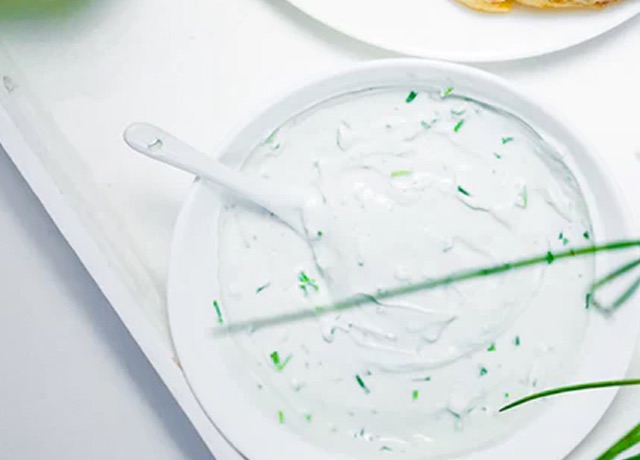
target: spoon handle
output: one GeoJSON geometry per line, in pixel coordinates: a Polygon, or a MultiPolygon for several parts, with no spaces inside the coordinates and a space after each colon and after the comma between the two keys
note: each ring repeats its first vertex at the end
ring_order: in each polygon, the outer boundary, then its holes
{"type": "Polygon", "coordinates": [[[272,212],[298,232],[304,235],[304,230],[301,218],[301,211],[304,195],[294,187],[283,188],[276,183],[257,177],[251,176],[230,168],[216,160],[199,151],[162,129],[147,123],[133,123],[126,129],[123,136],[126,143],[133,149],[149,157],[188,172],[224,187],[272,212]]]}

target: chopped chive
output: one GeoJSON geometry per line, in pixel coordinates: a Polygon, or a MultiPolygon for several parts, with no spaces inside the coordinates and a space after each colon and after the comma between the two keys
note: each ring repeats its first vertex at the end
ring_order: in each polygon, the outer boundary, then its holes
{"type": "Polygon", "coordinates": [[[312,414],[306,413],[308,414],[304,414],[304,417],[306,421],[310,423],[312,420],[312,414]]]}
{"type": "Polygon", "coordinates": [[[405,102],[407,103],[411,103],[417,96],[417,94],[415,91],[411,91],[406,98],[405,102]]]}
{"type": "Polygon", "coordinates": [[[549,250],[546,255],[545,257],[548,264],[552,264],[554,262],[555,258],[555,256],[549,250]]]}
{"type": "Polygon", "coordinates": [[[267,144],[271,144],[275,139],[279,131],[279,128],[277,128],[265,139],[264,143],[267,144]]]}
{"type": "Polygon", "coordinates": [[[323,232],[319,230],[317,232],[317,237],[319,238],[323,236],[323,232]]]}
{"type": "Polygon", "coordinates": [[[504,395],[505,399],[509,399],[510,397],[510,393],[506,392],[504,395]]]}
{"type": "Polygon", "coordinates": [[[453,93],[454,89],[453,87],[450,87],[443,90],[442,95],[446,97],[453,93]]]}
{"type": "Polygon", "coordinates": [[[261,292],[269,287],[270,287],[271,283],[269,282],[265,284],[260,286],[256,289],[256,292],[257,294],[261,292]]]}
{"type": "Polygon", "coordinates": [[[366,394],[369,394],[370,392],[369,388],[366,385],[362,378],[358,375],[356,375],[355,378],[359,386],[364,390],[366,394]]]}
{"type": "Polygon", "coordinates": [[[591,293],[587,293],[585,299],[585,309],[590,309],[591,305],[591,299],[592,295],[591,293]]]}
{"type": "Polygon", "coordinates": [[[590,237],[590,235],[588,231],[586,231],[583,233],[583,237],[588,240],[590,237]]]}
{"type": "Polygon", "coordinates": [[[462,119],[454,126],[454,132],[458,132],[464,124],[466,120],[462,119]]]}
{"type": "Polygon", "coordinates": [[[432,128],[435,123],[438,122],[438,118],[434,118],[429,122],[423,120],[420,122],[422,127],[427,130],[432,128]]]}
{"type": "Polygon", "coordinates": [[[502,157],[503,156],[495,152],[493,154],[497,159],[501,159],[502,157]]]}
{"type": "Polygon", "coordinates": [[[270,355],[272,362],[274,366],[278,371],[282,371],[287,365],[292,358],[291,354],[287,356],[284,361],[281,361],[278,351],[273,351],[270,355]]]}
{"type": "Polygon", "coordinates": [[[521,200],[517,202],[516,201],[516,205],[521,208],[526,209],[528,205],[528,189],[526,185],[524,185],[517,197],[521,200]]]}
{"type": "Polygon", "coordinates": [[[514,345],[516,346],[520,346],[521,342],[520,336],[516,336],[514,339],[514,345]]]}
{"type": "Polygon", "coordinates": [[[488,352],[495,352],[496,350],[496,346],[495,342],[493,343],[491,343],[491,344],[487,349],[488,352]]]}
{"type": "Polygon", "coordinates": [[[480,376],[484,376],[488,374],[488,370],[484,367],[481,367],[479,372],[480,376]]]}
{"type": "Polygon", "coordinates": [[[564,235],[563,232],[560,232],[558,238],[559,240],[563,240],[564,239],[564,235]]]}
{"type": "Polygon", "coordinates": [[[278,419],[280,424],[284,424],[285,420],[283,411],[278,411],[278,419]]]}
{"type": "Polygon", "coordinates": [[[213,300],[213,306],[215,309],[217,317],[217,320],[218,324],[223,324],[224,322],[220,306],[217,300],[213,300]]]}
{"type": "Polygon", "coordinates": [[[431,377],[427,376],[428,377],[420,378],[415,378],[411,380],[415,382],[419,382],[423,381],[427,382],[431,381],[431,377]]]}
{"type": "Polygon", "coordinates": [[[380,449],[380,451],[389,452],[393,451],[392,450],[390,447],[386,446],[382,446],[380,449]]]}
{"type": "Polygon", "coordinates": [[[398,177],[402,177],[411,175],[413,173],[409,170],[396,170],[391,173],[390,176],[394,178],[398,177]]]}
{"type": "Polygon", "coordinates": [[[457,191],[464,195],[469,197],[472,195],[469,192],[462,187],[461,186],[457,186],[457,191]]]}
{"type": "Polygon", "coordinates": [[[305,296],[309,294],[309,287],[315,291],[319,291],[319,287],[314,279],[312,279],[303,271],[301,271],[298,276],[299,283],[299,288],[304,292],[305,296]]]}
{"type": "Polygon", "coordinates": [[[413,390],[412,395],[412,400],[416,401],[417,400],[419,399],[419,390],[413,390]]]}
{"type": "Polygon", "coordinates": [[[512,137],[503,137],[501,140],[502,144],[504,145],[509,143],[513,141],[515,139],[512,137]]]}

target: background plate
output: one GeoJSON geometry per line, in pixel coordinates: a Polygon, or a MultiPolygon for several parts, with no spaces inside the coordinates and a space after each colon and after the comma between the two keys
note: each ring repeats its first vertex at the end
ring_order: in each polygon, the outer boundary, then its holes
{"type": "Polygon", "coordinates": [[[350,36],[383,48],[411,55],[455,61],[474,62],[503,61],[540,55],[567,48],[586,41],[612,29],[640,13],[640,0],[627,0],[602,10],[570,11],[538,11],[526,8],[516,8],[509,14],[490,14],[473,11],[452,0],[288,0],[294,5],[316,19],[350,36]]]}

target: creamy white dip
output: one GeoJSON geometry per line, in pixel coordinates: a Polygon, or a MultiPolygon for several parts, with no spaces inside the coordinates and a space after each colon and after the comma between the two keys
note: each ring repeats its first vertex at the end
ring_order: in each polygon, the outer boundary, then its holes
{"type": "MultiPolygon", "coordinates": [[[[578,184],[553,148],[518,118],[455,94],[426,89],[387,88],[366,91],[327,101],[286,122],[250,154],[243,170],[285,184],[312,185],[320,198],[305,214],[311,245],[271,214],[231,200],[220,217],[219,240],[219,304],[225,321],[230,323],[327,303],[355,293],[365,293],[442,276],[461,269],[483,266],[587,243],[592,230],[588,210],[578,184]]],[[[576,363],[588,319],[583,297],[593,277],[593,259],[583,258],[538,267],[387,300],[311,320],[238,334],[226,349],[230,373],[273,421],[332,452],[360,458],[396,458],[419,459],[467,452],[504,437],[536,414],[528,408],[504,415],[496,412],[503,404],[563,379],[576,363]]]]}

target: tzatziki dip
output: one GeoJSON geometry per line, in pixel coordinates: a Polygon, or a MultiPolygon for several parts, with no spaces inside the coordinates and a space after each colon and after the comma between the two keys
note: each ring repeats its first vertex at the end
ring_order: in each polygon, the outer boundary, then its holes
{"type": "Polygon", "coordinates": [[[461,455],[503,439],[537,416],[540,405],[500,415],[499,408],[520,397],[563,381],[576,365],[590,314],[583,301],[594,274],[593,257],[554,262],[551,252],[589,243],[593,236],[588,208],[578,183],[556,149],[518,117],[445,88],[376,88],[327,100],[288,120],[252,151],[241,169],[279,183],[312,187],[319,198],[305,216],[306,240],[268,212],[230,198],[219,219],[218,280],[220,294],[214,303],[228,323],[323,305],[359,293],[371,295],[372,302],[317,318],[234,334],[222,349],[230,376],[273,422],[332,453],[358,458],[423,459],[461,455]],[[378,301],[374,298],[377,290],[416,283],[462,270],[549,252],[548,264],[378,301]]]}

